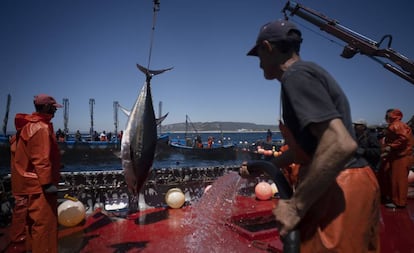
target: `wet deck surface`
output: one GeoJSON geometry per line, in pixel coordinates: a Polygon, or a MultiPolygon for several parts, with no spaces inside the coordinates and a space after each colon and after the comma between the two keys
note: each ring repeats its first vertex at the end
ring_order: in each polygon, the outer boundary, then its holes
{"type": "Polygon", "coordinates": [[[388,209],[381,205],[381,225],[380,229],[381,239],[381,252],[386,253],[390,252],[395,252],[404,253],[402,252],[410,253],[414,253],[414,237],[413,239],[414,231],[414,199],[409,199],[407,207],[403,209],[388,209]]]}
{"type": "MultiPolygon", "coordinates": [[[[193,208],[188,206],[178,209],[173,209],[166,207],[150,209],[133,214],[126,218],[111,217],[102,212],[97,211],[89,216],[83,224],[70,228],[62,227],[59,231],[59,252],[147,252],[251,252],[260,252],[261,250],[254,246],[256,240],[275,249],[281,249],[282,245],[274,228],[259,231],[257,239],[249,230],[240,229],[229,221],[224,222],[214,216],[210,221],[196,220],[197,213],[193,213],[193,208]],[[201,222],[211,223],[204,226],[197,226],[201,222]]],[[[270,214],[277,200],[259,201],[251,197],[237,197],[236,202],[237,208],[232,211],[232,217],[248,214],[252,216],[270,214]]],[[[7,230],[2,229],[0,240],[0,245],[7,245],[7,230]]]]}
{"type": "MultiPolygon", "coordinates": [[[[99,212],[92,216],[80,231],[76,228],[60,230],[60,246],[62,250],[77,247],[78,251],[72,252],[213,252],[219,250],[218,252],[258,252],[258,248],[253,246],[253,241],[249,237],[250,233],[243,233],[235,228],[218,220],[214,221],[210,220],[205,227],[198,226],[191,207],[186,207],[179,209],[159,208],[143,211],[124,219],[113,219],[99,212]],[[217,222],[213,226],[210,222],[217,222]]],[[[276,201],[257,201],[252,198],[243,197],[235,201],[241,205],[232,214],[236,215],[250,213],[269,213],[276,201]]],[[[268,236],[264,235],[260,236],[260,241],[270,245],[275,248],[281,249],[282,245],[274,231],[269,230],[268,236]]]]}
{"type": "MultiPolygon", "coordinates": [[[[198,213],[194,212],[192,207],[184,207],[180,209],[171,209],[167,207],[150,209],[131,215],[127,218],[115,218],[98,211],[90,215],[84,224],[70,228],[61,228],[59,232],[59,252],[151,252],[266,252],[266,247],[271,252],[281,252],[283,246],[277,233],[274,228],[269,227],[252,232],[239,227],[231,222],[221,221],[215,217],[207,221],[203,220],[196,221],[198,213]],[[206,226],[197,226],[201,223],[206,223],[206,226]],[[259,248],[255,246],[258,244],[265,247],[259,248]]],[[[408,206],[404,209],[387,209],[381,206],[381,252],[414,252],[414,241],[412,237],[414,233],[414,199],[410,199],[408,206]]],[[[259,201],[252,197],[237,196],[231,216],[237,219],[241,217],[264,217],[271,214],[271,210],[277,203],[277,199],[266,201],[259,201]]],[[[0,234],[1,251],[8,244],[7,237],[7,229],[1,229],[0,234]]]]}

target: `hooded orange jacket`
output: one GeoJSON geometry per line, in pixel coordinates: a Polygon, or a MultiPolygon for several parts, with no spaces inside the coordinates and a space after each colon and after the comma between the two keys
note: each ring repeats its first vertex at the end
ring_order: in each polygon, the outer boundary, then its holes
{"type": "Polygon", "coordinates": [[[11,140],[11,172],[12,192],[16,195],[22,195],[42,193],[42,185],[51,184],[58,185],[60,177],[61,158],[51,120],[53,116],[34,112],[33,114],[16,114],[15,123],[17,134],[11,140]]]}
{"type": "Polygon", "coordinates": [[[403,116],[402,112],[398,109],[394,109],[389,115],[389,120],[390,124],[386,130],[385,146],[390,146],[393,151],[392,156],[400,157],[407,156],[412,154],[412,148],[414,144],[414,139],[412,135],[411,129],[408,125],[401,121],[403,116]]]}

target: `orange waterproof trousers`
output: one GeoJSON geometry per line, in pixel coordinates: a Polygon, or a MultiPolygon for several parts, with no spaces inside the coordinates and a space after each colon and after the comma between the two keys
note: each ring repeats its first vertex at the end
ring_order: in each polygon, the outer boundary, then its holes
{"type": "Polygon", "coordinates": [[[27,204],[26,209],[27,207],[25,219],[21,219],[23,218],[24,209],[20,210],[20,215],[17,214],[18,220],[13,220],[13,223],[18,222],[25,222],[22,224],[15,224],[16,234],[21,231],[22,226],[27,226],[27,233],[26,240],[27,250],[33,253],[57,253],[58,249],[57,222],[57,196],[52,194],[34,194],[32,195],[22,195],[18,198],[24,198],[27,204]]]}
{"type": "Polygon", "coordinates": [[[12,222],[10,228],[10,238],[11,242],[13,242],[17,243],[22,242],[26,240],[26,223],[28,199],[23,196],[17,195],[15,196],[14,197],[15,201],[12,216],[12,222]]]}
{"type": "Polygon", "coordinates": [[[391,193],[391,171],[389,165],[389,163],[385,160],[381,160],[381,165],[377,173],[377,178],[380,186],[381,198],[384,204],[388,203],[391,198],[392,194],[391,193]]]}
{"type": "Polygon", "coordinates": [[[405,156],[398,159],[392,160],[390,162],[390,168],[388,172],[390,173],[391,187],[391,195],[393,203],[399,206],[407,206],[408,184],[408,176],[411,164],[411,156],[405,156]]]}
{"type": "Polygon", "coordinates": [[[314,253],[327,252],[346,253],[351,252],[355,253],[380,252],[379,230],[380,212],[380,192],[378,183],[373,170],[369,167],[362,168],[352,168],[342,171],[337,178],[336,181],[326,192],[313,206],[308,212],[300,224],[301,240],[301,253],[314,253]]]}

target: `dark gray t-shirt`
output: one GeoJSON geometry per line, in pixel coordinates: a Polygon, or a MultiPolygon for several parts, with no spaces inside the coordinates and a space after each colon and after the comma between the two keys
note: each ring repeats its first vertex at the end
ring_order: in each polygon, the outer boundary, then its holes
{"type": "Polygon", "coordinates": [[[352,124],[349,103],[341,88],[331,75],[315,63],[302,61],[297,61],[289,67],[282,77],[281,82],[281,93],[284,123],[290,130],[293,134],[297,142],[307,154],[312,155],[315,151],[318,142],[308,129],[309,124],[321,122],[337,118],[341,119],[353,138],[356,140],[352,124]]]}

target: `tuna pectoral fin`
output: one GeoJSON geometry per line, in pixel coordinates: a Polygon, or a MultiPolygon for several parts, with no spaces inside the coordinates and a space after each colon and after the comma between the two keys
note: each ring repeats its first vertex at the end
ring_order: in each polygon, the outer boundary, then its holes
{"type": "Polygon", "coordinates": [[[129,116],[131,112],[131,111],[127,109],[119,104],[118,103],[118,108],[121,109],[122,113],[123,112],[128,118],[129,116]]]}
{"type": "Polygon", "coordinates": [[[165,115],[160,118],[156,119],[156,125],[160,125],[165,119],[168,115],[168,113],[165,114],[165,115]]]}

